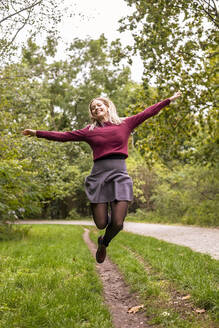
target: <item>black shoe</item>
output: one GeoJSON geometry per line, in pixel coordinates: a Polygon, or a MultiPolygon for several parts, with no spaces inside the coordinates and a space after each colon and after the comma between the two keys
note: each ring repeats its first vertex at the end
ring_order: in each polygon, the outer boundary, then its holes
{"type": "Polygon", "coordinates": [[[99,263],[103,263],[106,257],[106,247],[103,243],[103,239],[101,235],[98,239],[98,248],[96,254],[96,261],[99,263]]]}

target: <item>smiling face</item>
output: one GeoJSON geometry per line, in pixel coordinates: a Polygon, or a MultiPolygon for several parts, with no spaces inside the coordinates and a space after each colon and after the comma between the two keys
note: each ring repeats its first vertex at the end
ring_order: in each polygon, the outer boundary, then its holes
{"type": "Polygon", "coordinates": [[[94,99],[91,104],[90,107],[90,111],[93,118],[99,121],[108,121],[108,107],[102,100],[98,99],[94,99]]]}

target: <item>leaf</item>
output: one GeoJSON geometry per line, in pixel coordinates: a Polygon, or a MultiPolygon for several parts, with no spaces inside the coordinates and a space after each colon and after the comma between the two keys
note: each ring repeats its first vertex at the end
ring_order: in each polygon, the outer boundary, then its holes
{"type": "Polygon", "coordinates": [[[187,294],[189,295],[187,295],[183,297],[182,296],[182,300],[187,300],[191,298],[191,295],[187,294]]]}
{"type": "Polygon", "coordinates": [[[206,312],[206,310],[204,309],[199,309],[199,308],[195,310],[195,312],[201,314],[206,312]]]}
{"type": "Polygon", "coordinates": [[[144,308],[144,307],[143,303],[142,305],[135,306],[130,308],[127,312],[130,313],[134,313],[134,314],[138,312],[139,312],[140,309],[144,308]]]}

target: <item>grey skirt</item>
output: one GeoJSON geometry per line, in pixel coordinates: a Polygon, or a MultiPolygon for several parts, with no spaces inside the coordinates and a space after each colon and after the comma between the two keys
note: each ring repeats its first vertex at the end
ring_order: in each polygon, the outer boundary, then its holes
{"type": "Polygon", "coordinates": [[[90,175],[86,177],[85,182],[85,191],[88,198],[91,203],[97,203],[110,202],[116,200],[121,200],[132,201],[133,197],[133,183],[130,177],[127,172],[125,160],[123,159],[103,159],[95,162],[90,175]]]}

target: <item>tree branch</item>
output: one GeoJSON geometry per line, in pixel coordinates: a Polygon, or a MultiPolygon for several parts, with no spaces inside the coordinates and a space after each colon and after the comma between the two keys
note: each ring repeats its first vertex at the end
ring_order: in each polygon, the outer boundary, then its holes
{"type": "Polygon", "coordinates": [[[207,199],[210,200],[215,200],[215,199],[208,196],[205,196],[207,195],[203,192],[201,192],[199,193],[207,199]]]}
{"type": "Polygon", "coordinates": [[[203,3],[201,0],[197,0],[198,2],[201,6],[203,10],[209,17],[217,27],[219,27],[218,16],[217,6],[216,5],[214,1],[213,0],[214,6],[214,7],[210,5],[210,0],[208,3],[206,0],[202,0],[208,5],[208,7],[206,10],[203,3]]]}
{"type": "Polygon", "coordinates": [[[218,9],[214,0],[212,0],[213,2],[215,11],[218,13],[218,9]]]}
{"type": "Polygon", "coordinates": [[[3,52],[13,43],[19,32],[23,29],[27,22],[30,16],[30,12],[29,11],[28,16],[23,23],[21,27],[17,30],[15,34],[9,43],[7,43],[7,44],[3,49],[2,48],[3,52]]]}
{"type": "Polygon", "coordinates": [[[4,22],[6,20],[14,16],[19,14],[24,11],[25,11],[34,7],[42,2],[42,0],[39,1],[35,3],[33,3],[33,4],[18,11],[6,17],[1,20],[0,19],[0,24],[4,22]]]}
{"type": "MultiPolygon", "coordinates": [[[[13,0],[10,1],[11,6],[14,11],[15,12],[16,12],[16,8],[14,7],[13,0]]],[[[20,14],[22,13],[18,13],[18,15],[24,19],[26,18],[22,15],[20,14]]]]}
{"type": "Polygon", "coordinates": [[[0,81],[3,80],[13,80],[17,78],[30,78],[33,76],[27,75],[15,75],[17,76],[9,77],[0,77],[0,81]]]}
{"type": "Polygon", "coordinates": [[[207,56],[207,58],[211,58],[216,56],[219,55],[219,52],[215,52],[210,54],[207,56]]]}
{"type": "MultiPolygon", "coordinates": [[[[204,1],[208,6],[208,8],[214,9],[212,5],[211,7],[210,0],[209,1],[203,0],[202,1],[204,1]]],[[[201,0],[200,0],[200,1],[201,1],[201,0]]]]}

